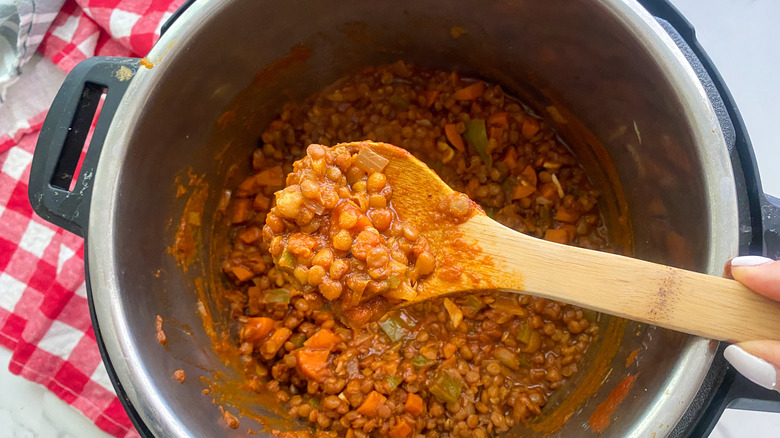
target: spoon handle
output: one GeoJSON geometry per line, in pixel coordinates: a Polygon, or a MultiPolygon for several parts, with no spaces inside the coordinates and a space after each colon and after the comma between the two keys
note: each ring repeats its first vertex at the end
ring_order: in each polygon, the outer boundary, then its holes
{"type": "Polygon", "coordinates": [[[622,256],[558,244],[530,237],[507,228],[484,216],[476,216],[462,226],[465,234],[477,241],[483,252],[493,263],[482,266],[480,272],[488,283],[498,288],[513,289],[638,321],[705,337],[732,342],[752,340],[780,340],[780,304],[756,293],[734,280],[689,271],[622,256]]]}

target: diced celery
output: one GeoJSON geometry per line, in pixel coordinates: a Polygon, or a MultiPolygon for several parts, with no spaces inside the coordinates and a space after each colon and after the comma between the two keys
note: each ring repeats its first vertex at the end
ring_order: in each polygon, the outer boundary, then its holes
{"type": "Polygon", "coordinates": [[[272,303],[285,303],[285,304],[290,302],[291,294],[290,290],[283,288],[279,288],[277,289],[273,289],[266,292],[264,297],[263,302],[267,304],[272,303]]]}
{"type": "Polygon", "coordinates": [[[518,357],[512,351],[507,348],[503,347],[499,347],[494,350],[494,356],[498,361],[501,364],[513,370],[518,370],[520,367],[520,362],[518,357]]]}
{"type": "Polygon", "coordinates": [[[297,333],[290,338],[289,341],[290,342],[298,348],[302,347],[306,339],[306,336],[302,333],[297,333]]]}
{"type": "Polygon", "coordinates": [[[492,165],[492,157],[487,153],[487,149],[489,142],[486,127],[485,119],[471,119],[466,122],[466,128],[464,133],[464,137],[469,144],[473,147],[484,163],[489,166],[492,165]]]}
{"type": "Polygon", "coordinates": [[[463,301],[461,307],[464,311],[465,310],[468,316],[473,316],[481,310],[485,305],[479,298],[473,295],[468,295],[463,301]]]}
{"type": "Polygon", "coordinates": [[[388,386],[391,391],[397,388],[398,386],[403,380],[401,377],[393,376],[387,376],[387,378],[388,386]]]}
{"type": "Polygon", "coordinates": [[[396,315],[391,315],[382,320],[378,323],[384,332],[392,342],[396,342],[404,338],[407,333],[406,326],[400,318],[396,315]]]}
{"type": "Polygon", "coordinates": [[[444,402],[451,403],[457,402],[462,392],[462,383],[458,380],[454,378],[444,370],[440,370],[434,380],[433,384],[429,387],[429,391],[444,402]]]}
{"type": "Polygon", "coordinates": [[[518,330],[516,338],[519,341],[525,344],[529,343],[531,339],[531,329],[527,322],[523,322],[518,330]]]}
{"type": "Polygon", "coordinates": [[[296,258],[294,254],[285,249],[278,259],[277,264],[279,267],[288,270],[294,270],[296,262],[296,258]]]}
{"type": "Polygon", "coordinates": [[[527,316],[527,310],[522,306],[520,304],[515,296],[498,296],[494,302],[490,304],[490,307],[512,315],[523,317],[527,316]]]}
{"type": "Polygon", "coordinates": [[[436,361],[428,358],[422,355],[418,355],[411,360],[411,364],[418,370],[432,365],[436,363],[436,361]]]}

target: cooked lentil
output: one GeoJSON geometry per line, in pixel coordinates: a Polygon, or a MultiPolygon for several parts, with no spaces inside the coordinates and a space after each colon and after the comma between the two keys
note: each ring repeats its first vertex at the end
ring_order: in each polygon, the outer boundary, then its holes
{"type": "MultiPolygon", "coordinates": [[[[239,326],[238,342],[249,386],[259,392],[270,392],[321,436],[371,437],[452,436],[491,436],[538,415],[552,393],[579,369],[581,358],[599,329],[579,308],[540,298],[506,293],[488,292],[419,303],[354,329],[345,327],[324,295],[337,296],[336,283],[344,291],[359,290],[367,279],[348,274],[363,271],[367,265],[355,264],[355,217],[339,215],[329,252],[302,244],[303,262],[289,266],[295,285],[274,264],[276,230],[267,242],[262,227],[276,215],[305,235],[316,215],[286,208],[304,205],[312,187],[299,180],[300,197],[294,194],[287,206],[272,195],[282,188],[295,160],[303,156],[310,144],[326,145],[368,139],[402,146],[421,158],[452,187],[477,201],[493,219],[522,232],[554,241],[598,249],[606,248],[602,222],[596,205],[598,197],[582,169],[551,128],[494,85],[460,78],[457,74],[416,68],[400,61],[388,66],[370,67],[342,79],[301,103],[289,102],[264,133],[250,160],[254,173],[233,190],[228,210],[232,248],[222,267],[232,288],[224,295],[239,326]]],[[[386,210],[388,197],[383,195],[382,177],[352,173],[348,167],[325,166],[324,179],[347,182],[368,198],[355,202],[361,213],[386,210]]],[[[397,217],[369,217],[372,228],[392,230],[397,217]]],[[[416,229],[402,229],[395,240],[411,244],[422,239],[416,229]]],[[[320,190],[321,205],[338,205],[336,189],[332,195],[320,190]]],[[[420,258],[405,254],[408,268],[416,265],[420,258]]],[[[458,202],[450,202],[449,210],[458,211],[458,202]]]]}

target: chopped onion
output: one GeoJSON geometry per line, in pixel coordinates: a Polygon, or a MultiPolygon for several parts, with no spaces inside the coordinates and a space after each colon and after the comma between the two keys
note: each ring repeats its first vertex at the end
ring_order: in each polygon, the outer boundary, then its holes
{"type": "Polygon", "coordinates": [[[387,291],[384,295],[389,298],[410,301],[417,297],[417,293],[410,285],[408,281],[406,282],[402,282],[397,288],[387,291]]]}
{"type": "Polygon", "coordinates": [[[565,196],[565,194],[559,181],[556,175],[553,173],[552,175],[551,173],[552,181],[557,189],[558,194],[561,199],[565,196]]]}
{"type": "Polygon", "coordinates": [[[346,368],[348,377],[349,376],[355,376],[359,375],[359,366],[357,358],[353,357],[347,362],[346,368]]]}
{"type": "Polygon", "coordinates": [[[454,328],[458,327],[463,318],[463,313],[459,307],[453,302],[448,298],[444,298],[444,306],[449,314],[452,323],[454,328]]]}
{"type": "Polygon", "coordinates": [[[370,174],[374,172],[380,172],[386,167],[389,162],[389,160],[369,148],[363,148],[359,153],[354,164],[354,165],[370,174]]]}

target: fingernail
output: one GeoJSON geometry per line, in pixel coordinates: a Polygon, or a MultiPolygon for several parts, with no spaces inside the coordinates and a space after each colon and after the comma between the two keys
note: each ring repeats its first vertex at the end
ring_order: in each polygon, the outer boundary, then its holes
{"type": "Polygon", "coordinates": [[[756,266],[761,265],[772,262],[773,260],[765,257],[759,256],[741,256],[731,259],[731,267],[741,267],[756,266]]]}
{"type": "Polygon", "coordinates": [[[741,374],[751,381],[767,389],[775,389],[777,377],[777,371],[773,365],[766,361],[750,354],[741,348],[735,345],[729,345],[724,352],[724,356],[733,367],[741,374]]]}

